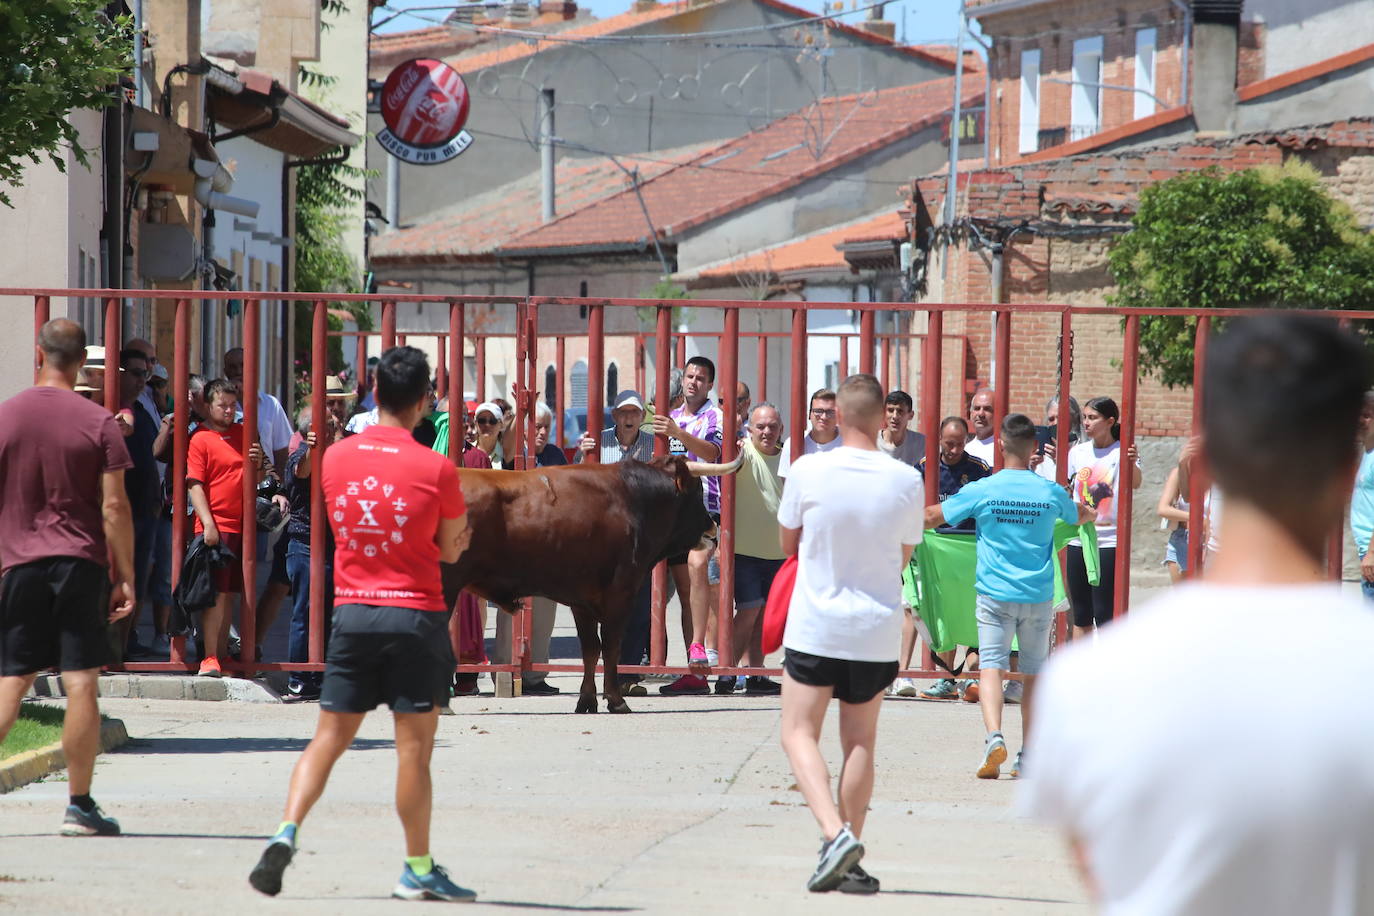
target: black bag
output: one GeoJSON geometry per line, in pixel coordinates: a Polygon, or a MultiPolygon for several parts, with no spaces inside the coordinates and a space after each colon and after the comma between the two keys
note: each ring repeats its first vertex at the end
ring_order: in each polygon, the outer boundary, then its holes
{"type": "Polygon", "coordinates": [[[215,587],[213,573],[239,561],[235,554],[222,545],[209,546],[205,544],[203,535],[197,535],[187,549],[177,586],[173,593],[173,611],[169,625],[173,635],[183,636],[189,634],[192,615],[202,612],[215,603],[218,593],[215,587]]]}

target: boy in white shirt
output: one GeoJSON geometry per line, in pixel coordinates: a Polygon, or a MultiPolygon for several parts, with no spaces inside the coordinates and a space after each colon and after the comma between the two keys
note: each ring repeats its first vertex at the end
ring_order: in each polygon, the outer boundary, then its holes
{"type": "Polygon", "coordinates": [[[875,377],[863,374],[849,377],[841,384],[836,401],[842,446],[831,451],[803,456],[793,465],[777,513],[784,554],[798,554],[798,570],[783,641],[785,651],[782,702],[782,743],[801,791],[824,834],[818,865],[808,884],[808,890],[876,893],[880,883],[857,865],[864,852],[860,838],[873,786],[873,755],[878,715],[886,688],[895,678],[901,625],[901,573],[922,533],[923,487],[916,469],[891,459],[877,448],[876,438],[884,420],[884,394],[875,377]],[[818,745],[825,712],[832,698],[840,699],[840,728],[845,749],[837,803],[832,795],[828,769],[818,745]]]}

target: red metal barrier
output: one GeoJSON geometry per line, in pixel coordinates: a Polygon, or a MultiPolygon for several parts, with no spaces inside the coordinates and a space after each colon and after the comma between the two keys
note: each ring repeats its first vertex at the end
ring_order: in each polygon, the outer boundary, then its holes
{"type": "MultiPolygon", "coordinates": [[[[958,336],[943,334],[944,312],[990,312],[997,338],[994,383],[997,416],[1004,417],[1012,398],[1012,312],[1060,315],[1058,402],[1067,404],[1073,370],[1071,342],[1075,315],[1110,315],[1124,318],[1121,400],[1122,452],[1136,443],[1139,318],[1150,311],[1044,305],[922,304],[919,311],[898,303],[813,303],[738,301],[662,302],[633,300],[523,299],[498,301],[485,297],[322,295],[292,294],[293,301],[311,304],[311,425],[322,442],[327,428],[325,389],[328,302],[380,302],[382,347],[403,339],[436,338],[444,356],[436,361],[444,393],[461,403],[465,378],[465,345],[470,336],[477,365],[476,396],[486,399],[488,339],[511,334],[466,333],[466,303],[512,305],[515,311],[516,365],[510,374],[517,412],[515,462],[521,466],[530,461],[525,444],[533,442],[534,400],[544,383],[539,355],[540,306],[583,305],[588,315],[587,431],[599,434],[606,388],[606,309],[651,306],[657,310],[652,356],[659,411],[663,409],[674,352],[682,364],[688,337],[704,337],[718,344],[718,390],[729,405],[738,379],[740,338],[757,338],[756,402],[767,398],[768,340],[787,338],[790,343],[788,424],[793,458],[799,457],[807,424],[808,396],[819,380],[807,378],[807,311],[825,309],[859,311],[858,370],[871,372],[880,358],[882,377],[891,385],[898,342],[920,340],[919,424],[927,436],[927,467],[936,466],[944,379],[943,343],[958,336]],[[448,310],[447,330],[397,329],[397,303],[421,303],[448,310]],[[673,332],[673,307],[720,309],[724,322],[720,332],[673,332]],[[895,309],[928,316],[926,333],[874,334],[876,311],[895,309]],[[791,310],[789,331],[740,332],[742,310],[791,310]]],[[[246,528],[254,517],[255,475],[246,451],[257,438],[261,311],[285,304],[240,293],[137,291],[140,298],[175,301],[172,391],[174,395],[173,478],[185,479],[189,419],[188,392],[193,304],[234,298],[243,300],[245,467],[243,502],[246,528]]],[[[323,659],[325,534],[321,524],[311,528],[311,634],[308,663],[254,662],[256,596],[250,584],[244,597],[240,628],[244,659],[229,668],[246,673],[267,669],[321,670],[323,659]]],[[[24,295],[33,299],[35,334],[50,315],[52,297],[97,296],[104,304],[102,340],[106,349],[105,406],[117,410],[123,298],[129,290],[0,290],[0,295],[24,295]]],[[[722,481],[721,592],[716,634],[719,648],[728,658],[733,638],[733,565],[735,480],[722,481]]],[[[627,671],[686,672],[666,664],[666,570],[661,563],[654,572],[650,667],[630,666],[627,671]]],[[[1123,614],[1129,611],[1132,487],[1118,493],[1117,605],[1123,614]]],[[[534,665],[530,663],[531,616],[527,607],[513,631],[510,664],[462,667],[469,671],[580,670],[580,665],[534,665]]],[[[1190,575],[1202,568],[1206,481],[1201,467],[1190,483],[1190,575]]],[[[1196,310],[1194,428],[1199,430],[1202,416],[1201,390],[1211,318],[1245,313],[1232,310],[1196,310]]],[[[177,579],[190,521],[184,489],[173,488],[173,580],[177,579]]],[[[555,358],[557,421],[561,443],[566,347],[565,335],[557,334],[555,358]]],[[[313,519],[323,519],[322,447],[311,455],[313,519]]],[[[187,670],[183,645],[176,641],[170,662],[130,664],[132,670],[187,670]]],[[[1069,424],[1060,422],[1056,440],[1057,478],[1066,483],[1069,424]]],[[[258,560],[250,527],[242,559],[246,582],[253,584],[258,560]]],[[[639,334],[635,353],[636,383],[644,386],[648,335],[639,334]]],[[[366,370],[368,332],[348,332],[355,337],[359,382],[366,370]]],[[[450,459],[461,462],[463,429],[455,421],[450,436],[450,459]]],[[[849,368],[849,334],[815,334],[839,339],[841,375],[849,368]]],[[[1339,575],[1341,537],[1337,531],[1331,541],[1329,569],[1339,575]]],[[[926,475],[927,501],[937,499],[938,474],[926,475]]],[[[734,434],[726,436],[721,460],[731,460],[736,451],[734,434]]],[[[962,358],[956,355],[954,384],[963,386],[962,358]]],[[[667,453],[665,437],[656,437],[655,454],[667,453]]],[[[925,661],[913,676],[935,676],[925,661]]],[[[760,673],[754,670],[721,667],[719,673],[760,673]]],[[[733,434],[734,410],[725,410],[733,434]]],[[[959,398],[966,392],[961,386],[948,393],[959,398]]],[[[896,374],[909,375],[906,361],[896,374]]]]}

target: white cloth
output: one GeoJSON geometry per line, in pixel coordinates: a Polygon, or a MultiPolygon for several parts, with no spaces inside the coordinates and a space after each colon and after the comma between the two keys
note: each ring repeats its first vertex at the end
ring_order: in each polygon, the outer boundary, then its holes
{"type": "Polygon", "coordinates": [[[289,449],[293,433],[292,425],[280,401],[271,394],[259,392],[259,438],[269,458],[277,451],[289,449]]]}
{"type": "Polygon", "coordinates": [[[1368,702],[1368,666],[1357,663],[1326,666],[1318,703],[1305,691],[1267,690],[1257,698],[1255,678],[1291,668],[1297,631],[1303,646],[1374,646],[1374,615],[1360,599],[1327,585],[1245,587],[1184,585],[1099,632],[1095,645],[1072,646],[1052,658],[1036,691],[1036,716],[1021,797],[1022,809],[1063,829],[1081,843],[1101,893],[1103,914],[1374,914],[1374,705],[1368,702]],[[1200,692],[1160,687],[1197,682],[1199,658],[1188,646],[1205,647],[1206,687],[1200,692]]]}
{"type": "MultiPolygon", "coordinates": [[[[1076,502],[1094,508],[1097,513],[1096,524],[1099,548],[1115,548],[1117,541],[1117,497],[1122,486],[1130,486],[1130,481],[1121,482],[1120,461],[1121,452],[1119,440],[1099,449],[1090,439],[1072,448],[1068,453],[1067,476],[1071,495],[1076,502]]],[[[1135,467],[1141,467],[1138,458],[1135,467]]],[[[1071,544],[1079,545],[1075,539],[1071,544]]]]}
{"type": "MultiPolygon", "coordinates": [[[[803,456],[828,452],[840,447],[842,439],[837,433],[835,438],[826,443],[819,443],[814,440],[808,431],[803,440],[803,456]]],[[[778,476],[786,479],[791,463],[791,439],[789,438],[783,442],[782,451],[782,456],[779,466],[778,476]]]]}
{"type": "Polygon", "coordinates": [[[994,467],[995,439],[995,434],[983,439],[971,437],[964,447],[966,452],[982,460],[990,467],[994,467]]]}
{"type": "Polygon", "coordinates": [[[379,409],[375,407],[370,410],[356,414],[347,421],[345,429],[349,434],[358,434],[379,422],[379,409]]]}
{"type": "Polygon", "coordinates": [[[801,530],[798,570],[782,644],[790,649],[831,658],[884,662],[897,660],[901,634],[901,599],[902,545],[918,544],[922,535],[924,503],[920,472],[880,452],[844,447],[800,458],[794,465],[777,512],[780,526],[801,530]]]}

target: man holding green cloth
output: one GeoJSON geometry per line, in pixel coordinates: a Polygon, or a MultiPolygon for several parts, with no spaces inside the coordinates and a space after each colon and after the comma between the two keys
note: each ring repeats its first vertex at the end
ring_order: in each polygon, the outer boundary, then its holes
{"type": "MultiPolygon", "coordinates": [[[[969,484],[944,502],[927,506],[925,522],[927,529],[972,518],[977,522],[976,612],[980,652],[980,703],[987,732],[984,757],[976,776],[985,779],[997,779],[1008,752],[1001,730],[1003,705],[1002,674],[1008,670],[1012,638],[1017,638],[1024,693],[1022,704],[1023,743],[1030,726],[1034,680],[1048,654],[1054,590],[1053,547],[1056,521],[1082,524],[1095,516],[1093,509],[1073,503],[1064,489],[1030,471],[1027,464],[1036,444],[1034,423],[1023,414],[1011,414],[1000,425],[1004,468],[990,477],[969,484]]],[[[1023,761],[1018,751],[1011,775],[1019,777],[1023,761]]]]}

